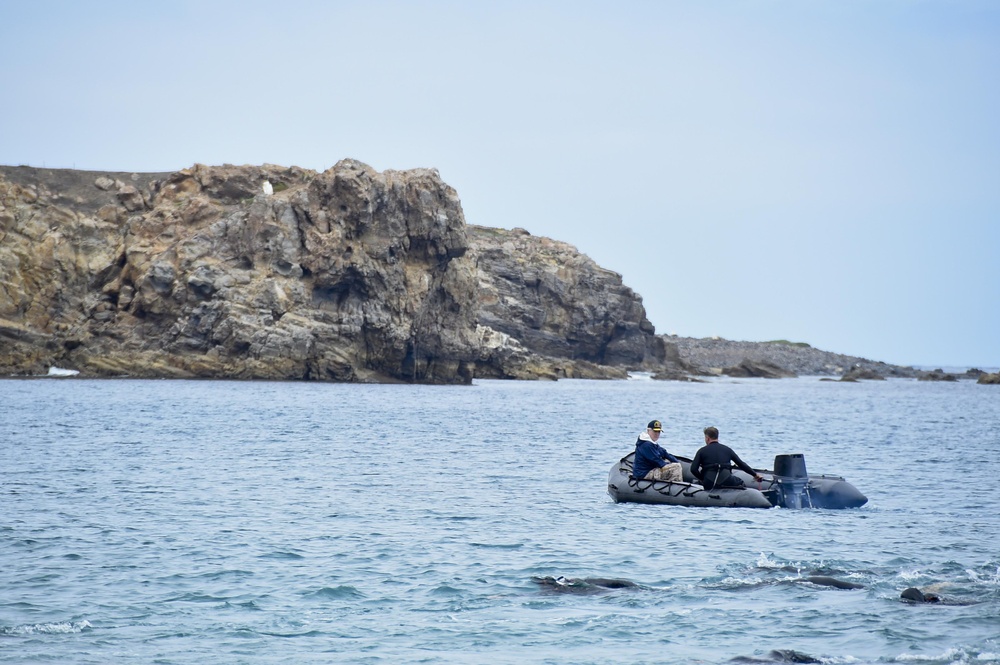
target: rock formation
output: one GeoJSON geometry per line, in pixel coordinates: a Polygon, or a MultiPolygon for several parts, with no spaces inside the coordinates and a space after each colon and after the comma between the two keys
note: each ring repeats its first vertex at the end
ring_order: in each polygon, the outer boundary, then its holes
{"type": "Polygon", "coordinates": [[[656,338],[638,296],[571,246],[522,233],[467,227],[457,193],[432,169],[378,172],[355,160],[343,160],[324,173],[276,166],[197,166],[174,173],[134,174],[0,167],[0,374],[40,374],[53,366],[79,369],[82,376],[195,377],[468,383],[475,375],[509,378],[626,377],[626,366],[656,368],[670,356],[669,345],[656,338]]]}
{"type": "Polygon", "coordinates": [[[840,381],[879,380],[885,381],[885,377],[870,367],[853,367],[842,375],[840,381]]]}
{"type": "Polygon", "coordinates": [[[921,372],[917,379],[921,381],[940,381],[955,382],[959,380],[959,376],[951,373],[947,373],[942,369],[939,368],[928,372],[921,372]]]}
{"type": "Polygon", "coordinates": [[[637,368],[681,362],[675,348],[656,336],[653,325],[646,317],[641,298],[622,283],[621,275],[602,268],[571,245],[547,238],[536,237],[522,229],[509,230],[469,226],[470,250],[476,261],[479,287],[477,298],[480,324],[510,336],[543,356],[587,361],[594,364],[637,368]]]}
{"type": "Polygon", "coordinates": [[[750,377],[765,378],[791,378],[795,376],[794,372],[785,369],[775,364],[765,361],[753,360],[749,358],[745,358],[736,365],[722,369],[722,373],[728,376],[748,378],[750,377]]]}
{"type": "MultiPolygon", "coordinates": [[[[283,379],[469,381],[477,359],[473,299],[476,287],[468,260],[461,262],[468,248],[458,195],[430,170],[378,173],[358,162],[344,161],[323,174],[279,167],[197,167],[138,183],[98,176],[93,188],[110,196],[66,196],[69,188],[51,189],[44,180],[35,184],[1,183],[4,286],[0,299],[0,314],[10,332],[22,327],[36,336],[29,345],[15,344],[35,364],[64,364],[94,375],[229,377],[283,379]],[[262,191],[264,181],[273,183],[273,196],[262,191]]],[[[40,369],[17,363],[13,370],[40,369]]]]}
{"type": "Polygon", "coordinates": [[[0,166],[0,375],[45,375],[52,367],[79,370],[81,376],[183,377],[468,383],[473,378],[627,378],[627,370],[642,370],[659,379],[692,380],[699,375],[765,376],[832,375],[862,371],[883,376],[923,376],[917,371],[783,341],[755,343],[656,335],[638,294],[571,245],[526,232],[467,225],[457,193],[432,169],[378,172],[355,160],[343,160],[325,172],[277,166],[197,166],[174,173],[113,173],[0,166]]]}
{"type": "Polygon", "coordinates": [[[678,349],[680,361],[704,374],[722,374],[724,369],[740,365],[745,360],[773,365],[793,374],[801,376],[840,376],[846,373],[862,371],[884,377],[900,377],[913,378],[919,375],[918,371],[910,367],[897,366],[878,361],[819,350],[805,343],[780,340],[760,342],[735,341],[718,338],[694,338],[671,336],[667,340],[678,349]]]}

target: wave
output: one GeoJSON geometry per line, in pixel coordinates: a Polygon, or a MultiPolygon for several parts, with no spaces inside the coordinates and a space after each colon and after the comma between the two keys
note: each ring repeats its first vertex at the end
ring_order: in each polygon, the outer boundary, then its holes
{"type": "Polygon", "coordinates": [[[27,624],[8,627],[4,626],[0,626],[0,635],[11,636],[25,636],[41,634],[62,634],[79,633],[86,629],[93,628],[89,621],[84,620],[82,621],[59,622],[36,624],[27,624]]]}
{"type": "Polygon", "coordinates": [[[267,559],[277,559],[300,560],[305,558],[304,556],[293,552],[281,551],[277,551],[260,555],[258,558],[267,559]]]}
{"type": "Polygon", "coordinates": [[[333,599],[356,599],[365,597],[366,596],[353,586],[345,585],[334,587],[326,587],[310,592],[302,594],[306,597],[312,598],[333,599]]]}
{"type": "Polygon", "coordinates": [[[254,631],[256,634],[266,636],[280,638],[316,637],[324,635],[323,631],[315,630],[311,630],[300,633],[287,633],[267,631],[254,631]]]}
{"type": "Polygon", "coordinates": [[[735,564],[724,568],[719,576],[703,579],[702,586],[727,591],[747,590],[775,585],[806,583],[812,586],[839,589],[871,589],[877,597],[889,599],[907,599],[902,593],[914,589],[937,598],[932,601],[947,605],[967,605],[1000,600],[1000,565],[994,560],[973,568],[952,561],[927,568],[912,568],[907,562],[900,560],[874,568],[847,561],[787,561],[772,553],[761,553],[753,564],[735,564]]]}

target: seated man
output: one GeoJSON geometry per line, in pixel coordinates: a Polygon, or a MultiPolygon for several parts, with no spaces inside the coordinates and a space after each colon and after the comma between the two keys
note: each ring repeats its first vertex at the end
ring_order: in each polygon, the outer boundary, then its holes
{"type": "Polygon", "coordinates": [[[699,449],[692,460],[690,469],[693,476],[699,479],[705,489],[709,490],[719,487],[743,487],[745,483],[741,479],[731,474],[731,463],[752,476],[759,483],[764,479],[744,462],[737,455],[732,449],[718,441],[719,435],[719,429],[710,426],[704,429],[705,446],[699,449]]]}
{"type": "Polygon", "coordinates": [[[641,433],[636,442],[636,447],[633,465],[633,477],[637,479],[654,480],[673,482],[682,482],[683,478],[680,461],[656,443],[660,436],[662,429],[660,421],[654,420],[648,424],[646,431],[641,433]]]}

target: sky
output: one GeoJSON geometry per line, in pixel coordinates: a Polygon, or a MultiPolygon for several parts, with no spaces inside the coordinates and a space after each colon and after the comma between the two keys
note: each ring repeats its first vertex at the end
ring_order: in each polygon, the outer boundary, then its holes
{"type": "Polygon", "coordinates": [[[199,164],[275,164],[325,171],[343,158],[356,158],[378,170],[432,167],[458,192],[468,224],[526,230],[573,244],[638,292],[658,333],[752,341],[784,340],[901,365],[996,368],[1000,363],[1000,4],[991,0],[529,1],[270,1],[74,2],[0,0],[0,164],[110,171],[173,171],[199,164]]]}

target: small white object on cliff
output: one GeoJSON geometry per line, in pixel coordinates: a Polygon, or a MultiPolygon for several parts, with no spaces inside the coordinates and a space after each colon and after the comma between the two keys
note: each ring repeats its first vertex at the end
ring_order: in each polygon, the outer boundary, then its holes
{"type": "Polygon", "coordinates": [[[265,180],[262,184],[262,190],[265,196],[269,196],[273,194],[273,187],[269,181],[265,180]]]}
{"type": "Polygon", "coordinates": [[[59,368],[60,367],[50,366],[48,372],[46,376],[51,377],[62,377],[75,376],[80,373],[78,370],[59,368]]]}

